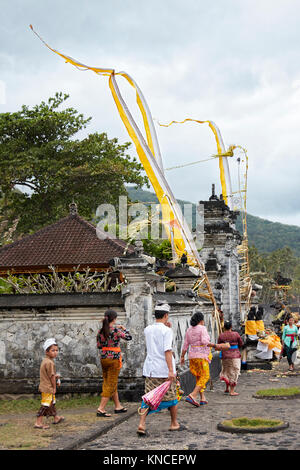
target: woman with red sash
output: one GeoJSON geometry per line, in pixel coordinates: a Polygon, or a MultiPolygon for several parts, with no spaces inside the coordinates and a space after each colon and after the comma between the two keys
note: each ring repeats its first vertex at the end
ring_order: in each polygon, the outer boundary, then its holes
{"type": "Polygon", "coordinates": [[[117,388],[118,384],[118,378],[122,365],[122,356],[120,346],[120,339],[131,340],[132,337],[127,329],[121,325],[116,325],[117,313],[113,310],[106,310],[102,326],[97,335],[97,347],[99,350],[103,376],[103,380],[101,400],[97,413],[97,417],[111,417],[111,415],[104,410],[110,398],[114,401],[115,407],[115,413],[122,413],[127,412],[127,409],[122,406],[119,400],[118,392],[117,388]]]}
{"type": "Polygon", "coordinates": [[[299,334],[297,326],[294,323],[294,319],[291,315],[288,319],[288,324],[284,327],[282,335],[282,350],[280,358],[281,360],[281,356],[286,356],[288,361],[289,367],[289,371],[293,371],[294,369],[293,354],[297,351],[298,343],[297,339],[299,334]]]}

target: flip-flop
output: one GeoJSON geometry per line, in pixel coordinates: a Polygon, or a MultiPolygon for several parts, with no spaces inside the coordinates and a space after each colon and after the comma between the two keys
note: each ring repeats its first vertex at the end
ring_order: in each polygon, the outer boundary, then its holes
{"type": "Polygon", "coordinates": [[[142,437],[144,437],[149,436],[148,432],[144,429],[138,428],[137,430],[137,434],[142,437]]]}
{"type": "Polygon", "coordinates": [[[122,408],[118,410],[116,410],[113,412],[117,414],[118,413],[124,413],[128,411],[126,408],[122,408]]]}
{"type": "Polygon", "coordinates": [[[196,407],[198,407],[201,405],[196,401],[189,395],[188,395],[185,400],[187,402],[191,404],[196,407]]]}
{"type": "Polygon", "coordinates": [[[177,428],[173,428],[175,429],[169,428],[169,431],[178,431],[187,430],[186,426],[182,425],[181,425],[177,428]]]}
{"type": "Polygon", "coordinates": [[[39,429],[48,429],[51,427],[47,425],[40,425],[42,426],[36,425],[34,425],[34,428],[39,429]]]}
{"type": "Polygon", "coordinates": [[[55,422],[54,420],[53,424],[58,424],[62,422],[62,420],[63,422],[65,418],[64,417],[60,417],[58,421],[55,422]]]}
{"type": "Polygon", "coordinates": [[[206,401],[200,401],[200,405],[205,405],[209,403],[206,401]]]}
{"type": "Polygon", "coordinates": [[[111,414],[104,412],[97,411],[97,412],[96,416],[99,417],[111,417],[111,414]]]}

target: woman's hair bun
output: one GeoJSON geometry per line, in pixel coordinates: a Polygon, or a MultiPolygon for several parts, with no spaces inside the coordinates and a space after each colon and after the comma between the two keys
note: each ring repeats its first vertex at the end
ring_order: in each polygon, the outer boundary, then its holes
{"type": "Polygon", "coordinates": [[[195,326],[199,324],[199,322],[204,320],[204,316],[202,312],[198,311],[199,312],[195,312],[191,318],[190,322],[191,326],[195,326]]]}

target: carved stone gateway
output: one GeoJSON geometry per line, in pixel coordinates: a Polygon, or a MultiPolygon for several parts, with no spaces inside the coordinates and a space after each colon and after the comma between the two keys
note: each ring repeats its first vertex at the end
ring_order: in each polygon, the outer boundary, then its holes
{"type": "Polygon", "coordinates": [[[200,205],[204,205],[204,243],[200,255],[203,262],[217,302],[224,314],[224,319],[232,321],[234,329],[240,331],[240,326],[239,283],[239,261],[237,251],[237,247],[241,241],[241,236],[235,227],[235,222],[238,212],[229,209],[222,197],[218,198],[215,194],[213,189],[213,194],[208,201],[200,201],[200,205]]]}

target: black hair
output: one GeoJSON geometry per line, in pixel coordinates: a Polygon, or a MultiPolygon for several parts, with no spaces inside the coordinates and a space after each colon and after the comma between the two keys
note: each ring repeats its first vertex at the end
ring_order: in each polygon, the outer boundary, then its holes
{"type": "Polygon", "coordinates": [[[224,325],[224,329],[226,330],[230,330],[232,327],[232,322],[230,321],[225,321],[224,325]]]}
{"type": "Polygon", "coordinates": [[[114,310],[110,309],[106,311],[105,314],[104,318],[102,322],[102,327],[100,330],[100,334],[101,334],[106,338],[104,339],[108,339],[110,331],[109,326],[110,323],[116,318],[117,318],[117,314],[114,310]]]}
{"type": "Polygon", "coordinates": [[[191,326],[195,326],[199,324],[199,322],[204,320],[204,316],[202,312],[198,311],[199,312],[195,312],[191,318],[190,322],[191,326]]]}
{"type": "Polygon", "coordinates": [[[256,307],[254,306],[252,306],[249,311],[247,317],[248,320],[255,320],[256,318],[256,307]]]}
{"type": "Polygon", "coordinates": [[[157,310],[155,310],[154,314],[156,319],[161,319],[163,318],[165,314],[169,314],[169,311],[157,310]]]}
{"type": "Polygon", "coordinates": [[[262,320],[264,311],[264,308],[261,306],[259,306],[256,313],[256,320],[262,320]]]}
{"type": "Polygon", "coordinates": [[[58,347],[56,343],[53,343],[53,344],[49,346],[46,350],[46,352],[49,352],[51,347],[53,346],[57,346],[58,347]]]}

